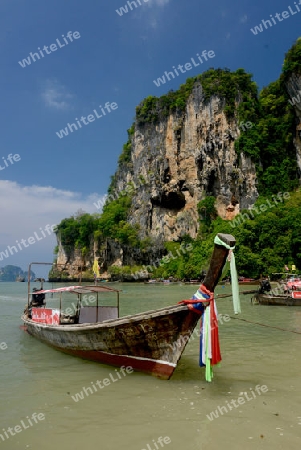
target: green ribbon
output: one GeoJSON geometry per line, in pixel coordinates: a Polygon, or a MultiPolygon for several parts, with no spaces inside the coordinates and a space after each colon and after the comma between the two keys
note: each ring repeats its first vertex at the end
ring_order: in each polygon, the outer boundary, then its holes
{"type": "Polygon", "coordinates": [[[211,381],[213,377],[213,370],[211,365],[211,361],[209,355],[210,350],[209,345],[209,339],[211,339],[211,336],[209,336],[210,315],[210,311],[209,308],[206,308],[204,312],[205,329],[206,342],[205,353],[205,378],[207,382],[211,382],[211,381]]]}
{"type": "Polygon", "coordinates": [[[227,249],[232,251],[230,262],[231,282],[232,291],[233,303],[234,313],[237,314],[241,313],[241,308],[240,304],[239,291],[238,279],[236,267],[235,258],[233,250],[235,249],[235,246],[231,247],[224,242],[216,235],[214,242],[215,244],[223,246],[227,249]]]}

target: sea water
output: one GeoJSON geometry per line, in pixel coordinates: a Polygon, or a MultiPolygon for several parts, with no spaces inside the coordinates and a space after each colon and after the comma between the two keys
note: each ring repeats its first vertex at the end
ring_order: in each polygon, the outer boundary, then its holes
{"type": "MultiPolygon", "coordinates": [[[[179,450],[216,450],[222,448],[238,450],[279,449],[299,450],[301,446],[301,307],[252,306],[249,295],[241,295],[242,314],[234,317],[231,298],[217,298],[218,313],[231,316],[229,321],[222,321],[219,326],[222,361],[219,367],[214,367],[214,377],[211,383],[205,381],[204,368],[199,367],[199,339],[195,336],[190,340],[170,381],[160,380],[146,374],[118,369],[66,355],[47,346],[23,331],[20,318],[26,302],[27,284],[0,282],[0,450],[38,449],[49,450],[117,450],[121,449],[142,450],[174,449],[179,450]]],[[[192,296],[198,286],[174,284],[165,285],[117,284],[110,285],[120,289],[120,315],[132,314],[171,305],[192,296]]],[[[230,287],[218,286],[216,294],[229,293],[230,287]]],[[[45,282],[45,288],[52,286],[45,282]]],[[[252,285],[241,288],[251,289],[252,285]]]]}

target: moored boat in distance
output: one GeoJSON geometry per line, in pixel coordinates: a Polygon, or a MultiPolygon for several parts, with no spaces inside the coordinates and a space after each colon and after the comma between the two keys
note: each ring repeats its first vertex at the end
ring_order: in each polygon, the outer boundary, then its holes
{"type": "Polygon", "coordinates": [[[16,278],[16,282],[25,282],[25,277],[23,277],[20,275],[16,278]]]}
{"type": "Polygon", "coordinates": [[[262,280],[261,284],[259,289],[252,299],[252,303],[256,305],[256,304],[273,306],[301,306],[301,291],[295,290],[290,290],[285,283],[282,286],[282,292],[278,292],[279,288],[277,289],[277,293],[272,293],[271,286],[268,280],[262,280]]]}
{"type": "Polygon", "coordinates": [[[238,283],[242,285],[257,285],[259,284],[259,280],[257,278],[257,280],[252,278],[240,277],[238,279],[238,283]]]}
{"type": "Polygon", "coordinates": [[[276,295],[266,294],[255,294],[253,298],[253,304],[267,305],[274,306],[301,306],[301,292],[293,292],[289,295],[290,294],[280,294],[276,295]],[[295,295],[298,294],[300,295],[295,295]]]}
{"type": "Polygon", "coordinates": [[[292,277],[287,280],[286,285],[288,289],[293,290],[301,291],[301,279],[298,277],[292,277]]]}
{"type": "MultiPolygon", "coordinates": [[[[163,379],[169,379],[172,375],[191,335],[200,317],[200,312],[186,304],[179,304],[119,318],[119,291],[106,285],[74,286],[31,292],[29,283],[27,307],[22,317],[26,329],[29,334],[63,352],[86,359],[116,366],[130,366],[135,370],[145,372],[163,379]],[[59,308],[47,308],[45,300],[48,293],[60,293],[59,308]],[[74,295],[77,301],[73,308],[62,309],[62,294],[67,292],[74,295]],[[115,305],[107,304],[103,301],[99,302],[99,294],[116,295],[115,305]],[[94,307],[86,304],[89,293],[89,303],[94,303],[94,307]]],[[[229,252],[225,246],[215,244],[209,269],[202,285],[209,292],[213,292],[221,273],[229,252]]],[[[218,234],[219,239],[228,246],[232,247],[236,244],[233,236],[225,234],[218,234]]]]}

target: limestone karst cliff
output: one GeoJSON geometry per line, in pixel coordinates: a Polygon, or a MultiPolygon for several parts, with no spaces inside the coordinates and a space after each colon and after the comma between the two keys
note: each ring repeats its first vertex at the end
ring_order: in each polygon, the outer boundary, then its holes
{"type": "MultiPolygon", "coordinates": [[[[250,208],[259,196],[294,190],[300,183],[301,162],[301,41],[297,42],[287,54],[282,75],[259,94],[251,75],[245,73],[242,68],[233,73],[226,69],[210,70],[197,77],[189,79],[175,92],[171,91],[161,97],[147,97],[137,106],[135,122],[128,131],[129,137],[120,156],[117,169],[108,191],[108,202],[117,204],[116,208],[121,208],[115,216],[113,227],[107,226],[104,219],[93,219],[86,232],[68,234],[69,219],[64,219],[58,228],[58,263],[65,265],[66,273],[76,275],[79,266],[91,269],[95,255],[103,272],[112,264],[116,266],[142,264],[163,257],[165,241],[180,241],[186,236],[196,239],[200,225],[198,203],[209,196],[214,196],[217,213],[222,219],[231,220],[242,210],[250,208]]],[[[91,220],[85,216],[83,221],[91,220]]]]}
{"type": "MultiPolygon", "coordinates": [[[[247,208],[253,204],[258,196],[255,164],[242,152],[238,155],[234,147],[234,141],[248,128],[242,123],[240,129],[237,117],[227,118],[225,111],[225,99],[215,94],[207,101],[200,82],[195,82],[184,111],[171,111],[169,115],[155,123],[141,123],[136,119],[134,133],[130,136],[131,154],[129,163],[121,165],[115,176],[114,190],[115,194],[124,190],[129,182],[140,188],[134,190],[130,218],[130,224],[140,224],[141,237],[149,236],[159,238],[163,241],[176,240],[187,233],[195,239],[199,224],[197,204],[208,195],[216,196],[216,207],[220,216],[225,219],[231,219],[239,212],[240,208],[247,208]],[[143,185],[140,180],[141,176],[146,181],[143,185]]],[[[238,108],[240,94],[238,91],[236,107],[238,108]]]]}
{"type": "Polygon", "coordinates": [[[296,131],[294,139],[294,144],[296,151],[297,162],[300,172],[301,170],[301,77],[293,72],[287,81],[286,84],[287,91],[292,100],[291,101],[294,107],[296,115],[296,131]]]}

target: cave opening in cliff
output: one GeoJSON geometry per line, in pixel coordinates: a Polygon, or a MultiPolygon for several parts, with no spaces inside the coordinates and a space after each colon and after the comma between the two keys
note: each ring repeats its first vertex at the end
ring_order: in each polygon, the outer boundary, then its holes
{"type": "Polygon", "coordinates": [[[207,195],[215,195],[215,194],[217,190],[218,186],[217,187],[218,182],[215,171],[213,170],[212,169],[208,178],[207,193],[207,195]]]}
{"type": "Polygon", "coordinates": [[[169,182],[171,178],[170,168],[169,167],[164,170],[163,181],[165,184],[169,183],[169,182]]]}
{"type": "Polygon", "coordinates": [[[176,210],[176,211],[180,210],[185,207],[186,203],[185,197],[183,193],[181,192],[171,192],[167,193],[163,193],[160,197],[161,198],[152,199],[152,204],[155,206],[159,206],[159,207],[171,210],[176,210]]]}

